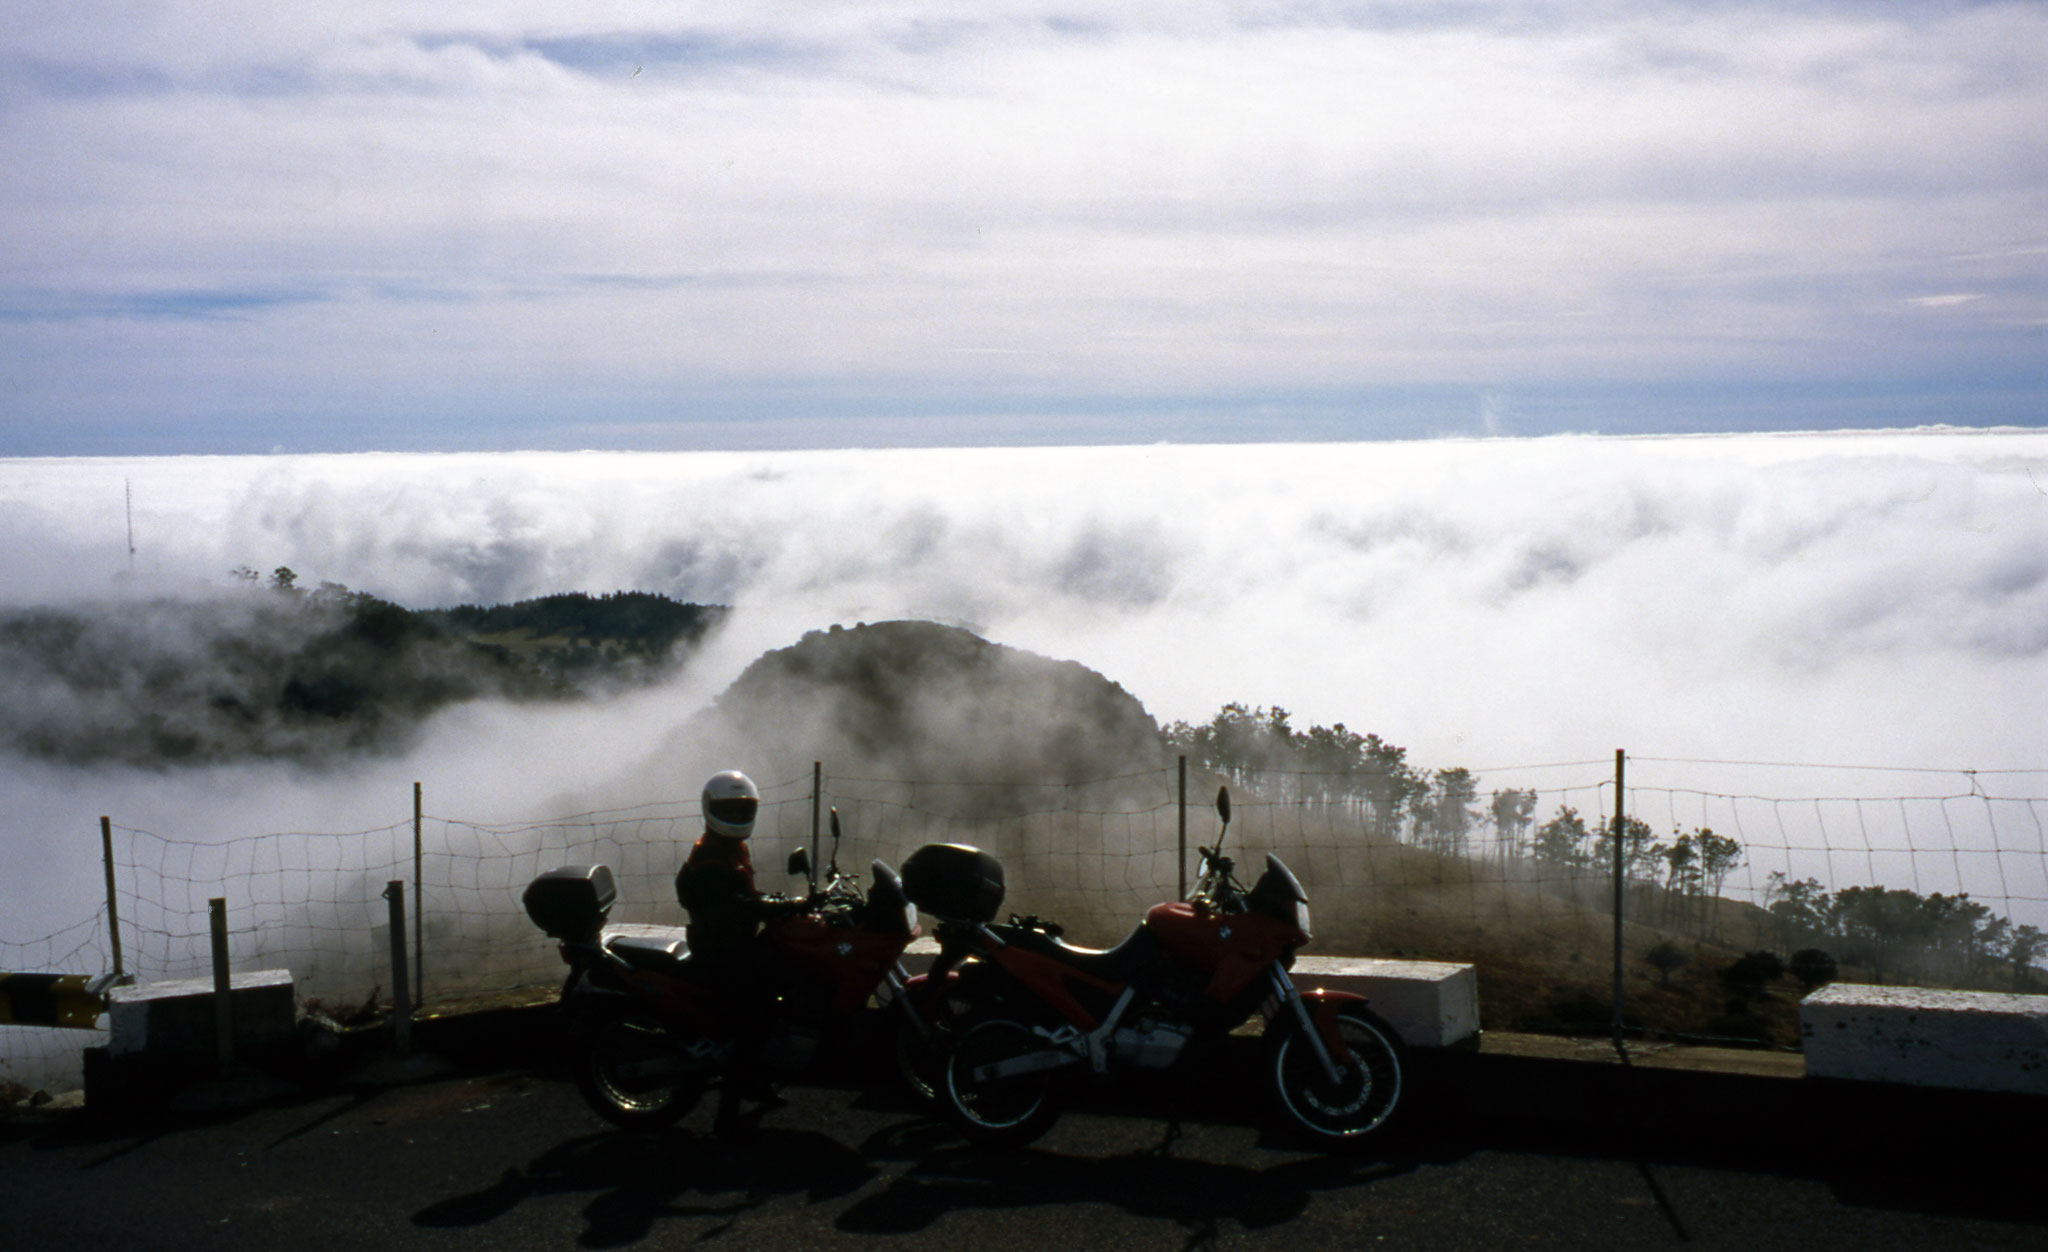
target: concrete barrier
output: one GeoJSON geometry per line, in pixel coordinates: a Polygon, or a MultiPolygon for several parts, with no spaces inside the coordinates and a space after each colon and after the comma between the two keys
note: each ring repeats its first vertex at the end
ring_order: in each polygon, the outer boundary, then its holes
{"type": "MultiPolygon", "coordinates": [[[[113,1057],[149,1055],[160,1058],[211,1055],[216,1047],[213,980],[207,978],[143,983],[113,988],[108,993],[110,1036],[107,1051],[113,1057]]],[[[293,977],[287,969],[235,972],[231,978],[230,998],[235,1046],[258,1047],[291,1039],[297,1021],[293,977]]]]}
{"type": "Polygon", "coordinates": [[[1430,961],[1316,956],[1298,957],[1291,978],[1304,989],[1320,986],[1365,995],[1374,1011],[1396,1029],[1405,1044],[1412,1047],[1441,1048],[1476,1042],[1481,1031],[1475,966],[1468,964],[1430,961]]]}
{"type": "Polygon", "coordinates": [[[1953,991],[1837,983],[1810,994],[1800,1004],[1800,1027],[1808,1077],[2048,1096],[2048,996],[1953,991]]]}
{"type": "MultiPolygon", "coordinates": [[[[1393,959],[1299,956],[1290,976],[1303,989],[1323,987],[1365,995],[1372,1009],[1394,1027],[1404,1043],[1412,1047],[1439,1048],[1475,1043],[1479,1035],[1479,1008],[1475,968],[1470,964],[1393,959]]],[[[924,972],[938,953],[937,942],[922,936],[904,953],[904,964],[914,973],[924,972]]]]}

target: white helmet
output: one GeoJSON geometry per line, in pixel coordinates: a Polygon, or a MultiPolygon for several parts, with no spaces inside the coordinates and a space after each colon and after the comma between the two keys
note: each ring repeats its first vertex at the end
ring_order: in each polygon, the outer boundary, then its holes
{"type": "Polygon", "coordinates": [[[749,837],[754,824],[760,801],[760,791],[749,777],[735,769],[713,775],[702,790],[702,810],[708,833],[731,839],[744,840],[749,837]]]}

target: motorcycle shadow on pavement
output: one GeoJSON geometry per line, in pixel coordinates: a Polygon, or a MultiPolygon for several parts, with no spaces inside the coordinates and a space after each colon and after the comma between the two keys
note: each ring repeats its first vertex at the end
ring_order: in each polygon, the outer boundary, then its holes
{"type": "Polygon", "coordinates": [[[705,1136],[686,1130],[634,1133],[608,1131],[566,1140],[521,1168],[508,1168],[492,1186],[433,1204],[413,1215],[414,1225],[429,1228],[479,1227],[503,1217],[529,1200],[550,1196],[592,1194],[582,1213],[587,1224],[577,1243],[586,1247],[615,1247],[640,1242],[664,1219],[724,1219],[696,1236],[710,1239],[777,1196],[801,1194],[814,1203],[848,1195],[872,1180],[877,1171],[856,1150],[818,1133],[778,1129],[771,1125],[753,1127],[738,1141],[705,1136]]]}
{"type": "MultiPolygon", "coordinates": [[[[1410,1172],[1415,1163],[1399,1159],[1295,1157],[1260,1167],[1173,1155],[1179,1127],[1163,1124],[1157,1145],[1110,1155],[1069,1155],[1037,1148],[997,1152],[960,1146],[945,1129],[929,1123],[904,1128],[916,1139],[947,1141],[944,1146],[919,1150],[908,1169],[850,1206],[837,1218],[836,1227],[849,1234],[906,1236],[923,1231],[950,1214],[963,1210],[1016,1210],[1081,1205],[1108,1205],[1134,1217],[1172,1222],[1186,1230],[1192,1247],[1214,1238],[1226,1224],[1253,1231],[1279,1227],[1303,1215],[1318,1191],[1361,1186],[1410,1172]]],[[[892,1130],[862,1146],[862,1154],[877,1159],[901,1153],[905,1145],[892,1130]]]]}
{"type": "Polygon", "coordinates": [[[1187,1230],[1190,1246],[1201,1246],[1228,1224],[1250,1231],[1278,1227],[1304,1214],[1318,1192],[1364,1186],[1410,1173],[1448,1151],[1454,1156],[1467,1149],[1408,1128],[1352,1153],[1329,1153],[1259,1126],[1269,1120],[1241,1083],[1224,1083],[1231,1071],[1202,1066],[1189,1075],[1134,1075],[1118,1086],[1079,1084],[1068,1105],[1079,1121],[1107,1116],[1123,1127],[1093,1151],[1058,1130],[1054,1133],[1079,1150],[981,1148],[964,1143],[952,1126],[900,1103],[908,1117],[867,1137],[857,1152],[865,1160],[908,1165],[843,1211],[834,1224],[848,1234],[905,1236],[921,1232],[957,1210],[1001,1211],[1102,1204],[1139,1218],[1172,1222],[1187,1230]],[[1243,1143],[1244,1131],[1255,1135],[1250,1164],[1242,1147],[1223,1153],[1233,1160],[1219,1160],[1213,1146],[1191,1147],[1184,1140],[1219,1130],[1243,1143]],[[1128,1127],[1154,1126],[1144,1147],[1132,1147],[1128,1127]],[[1200,1117],[1174,1121],[1173,1109],[1202,1108],[1200,1117]]]}

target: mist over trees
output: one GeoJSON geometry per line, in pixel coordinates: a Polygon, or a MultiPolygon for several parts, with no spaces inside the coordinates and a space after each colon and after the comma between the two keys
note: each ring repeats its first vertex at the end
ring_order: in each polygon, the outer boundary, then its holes
{"type": "Polygon", "coordinates": [[[2048,934],[2031,925],[2014,925],[1965,893],[1922,895],[1912,890],[1856,885],[1830,892],[1814,877],[1789,882],[1784,873],[1773,873],[1768,879],[1765,908],[1784,948],[1815,945],[1832,951],[1839,959],[1870,967],[1879,981],[1913,978],[1954,982],[1987,983],[2009,978],[2014,986],[2025,986],[2028,970],[2048,951],[2048,934]]]}
{"type": "Polygon", "coordinates": [[[110,763],[156,769],[251,759],[283,759],[320,769],[357,755],[398,753],[413,744],[420,721],[441,709],[474,699],[563,702],[658,679],[712,628],[724,610],[636,592],[607,596],[561,595],[509,605],[414,611],[331,582],[307,591],[296,571],[280,566],[267,576],[245,567],[232,571],[239,593],[199,600],[119,600],[81,608],[35,608],[0,612],[0,745],[25,756],[75,765],[110,763]]]}
{"type": "MultiPolygon", "coordinates": [[[[1466,768],[1429,769],[1410,763],[1406,749],[1342,724],[1297,729],[1288,710],[1229,703],[1205,723],[1174,722],[1161,731],[1168,750],[1243,790],[1279,801],[1339,807],[1354,812],[1369,836],[1396,841],[1446,856],[1487,857],[1527,873],[1533,885],[1598,908],[1611,896],[1616,834],[1615,820],[1562,805],[1538,823],[1538,794],[1525,788],[1486,790],[1466,768]]],[[[2026,987],[2036,962],[2048,954],[2048,934],[2031,925],[2015,925],[1966,893],[1924,895],[1901,887],[1849,886],[1831,892],[1813,877],[1790,882],[1782,872],[1770,874],[1761,908],[1781,949],[1797,958],[1784,967],[1802,976],[1834,977],[1835,960],[1867,968],[1878,982],[1914,978],[1950,985],[2026,987]]],[[[1724,898],[1728,881],[1748,861],[1742,842],[1703,826],[1660,838],[1648,823],[1625,814],[1618,823],[1622,871],[1630,917],[1701,942],[1722,941],[1729,916],[1757,907],[1724,898]]],[[[1658,952],[1653,961],[1665,975],[1680,964],[1672,952],[1658,952]]]]}
{"type": "Polygon", "coordinates": [[[1091,801],[1113,795],[1121,776],[1154,788],[1160,763],[1158,725],[1134,696],[1100,673],[1081,665],[995,644],[957,627],[923,621],[892,621],[809,632],[795,644],[759,656],[707,709],[678,731],[665,755],[700,758],[712,768],[742,760],[763,779],[807,775],[813,761],[825,761],[834,774],[918,784],[922,803],[952,808],[1027,808],[1042,801],[1047,787],[1087,786],[1091,801]]]}

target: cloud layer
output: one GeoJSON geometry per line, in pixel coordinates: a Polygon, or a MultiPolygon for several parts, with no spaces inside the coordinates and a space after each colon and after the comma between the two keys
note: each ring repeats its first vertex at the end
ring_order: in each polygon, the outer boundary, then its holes
{"type": "Polygon", "coordinates": [[[1228,699],[1281,703],[1316,721],[1343,720],[1448,754],[1458,745],[1500,760],[1661,745],[1683,755],[2032,766],[2040,741],[2022,681],[2048,665],[2048,441],[2036,434],[1924,434],[1457,441],[1387,444],[633,455],[551,454],[0,462],[0,586],[18,604],[124,594],[210,594],[235,566],[293,566],[305,584],[333,580],[416,607],[508,600],[560,591],[647,590],[738,609],[711,662],[728,677],[761,652],[831,623],[918,616],[969,624],[998,641],[1088,663],[1131,689],[1161,718],[1203,716],[1228,699]],[[133,489],[136,556],[125,554],[124,485],[133,489]]]}
{"type": "Polygon", "coordinates": [[[89,5],[18,18],[0,39],[0,125],[15,173],[0,192],[0,364],[10,381],[7,452],[980,442],[962,416],[997,414],[1011,440],[1061,416],[1181,434],[1220,422],[1236,439],[1305,431],[1671,429],[1687,417],[1630,402],[1694,394],[1692,420],[1719,426],[1911,419],[2039,421],[2048,247],[2042,228],[2048,90],[2035,65],[2048,20],[2038,5],[1548,5],[1133,5],[1093,20],[1034,5],[747,6],[435,7],[364,4],[314,18],[245,5],[89,5]],[[1762,416],[1720,390],[1730,382],[1781,388],[1762,416]]]}

